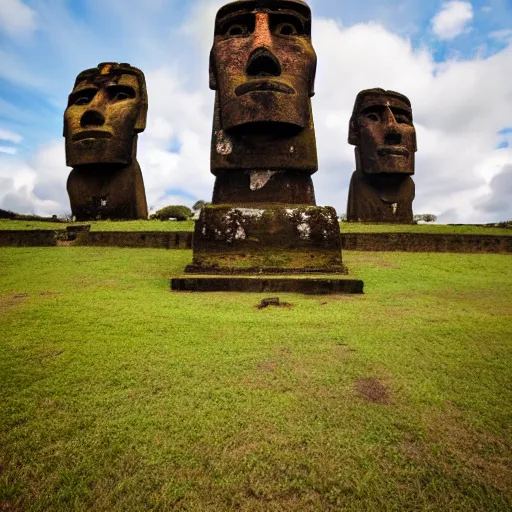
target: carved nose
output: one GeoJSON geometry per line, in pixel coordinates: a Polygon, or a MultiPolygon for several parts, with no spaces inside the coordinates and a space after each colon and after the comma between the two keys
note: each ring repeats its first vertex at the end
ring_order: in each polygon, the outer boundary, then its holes
{"type": "Polygon", "coordinates": [[[91,126],[103,126],[105,123],[105,119],[103,115],[99,111],[93,110],[87,110],[83,115],[81,119],[80,123],[82,127],[91,126]]]}
{"type": "Polygon", "coordinates": [[[392,129],[394,130],[389,131],[385,134],[384,141],[385,144],[390,145],[400,145],[402,141],[402,136],[396,129],[392,129]]]}
{"type": "Polygon", "coordinates": [[[246,70],[246,74],[253,77],[262,76],[281,76],[281,67],[278,59],[268,50],[263,48],[255,50],[249,58],[246,70]]]}

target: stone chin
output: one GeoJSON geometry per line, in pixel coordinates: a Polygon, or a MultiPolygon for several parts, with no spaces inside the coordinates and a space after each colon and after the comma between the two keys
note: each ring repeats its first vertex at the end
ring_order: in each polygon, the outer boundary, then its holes
{"type": "Polygon", "coordinates": [[[224,130],[228,131],[247,128],[252,124],[259,123],[274,123],[284,125],[298,131],[304,129],[308,124],[308,110],[304,104],[304,98],[292,92],[263,91],[259,90],[245,93],[230,100],[225,101],[221,108],[222,124],[224,130]]]}
{"type": "Polygon", "coordinates": [[[406,175],[410,176],[415,174],[415,152],[402,146],[397,148],[389,147],[385,147],[385,150],[379,151],[366,151],[363,155],[360,147],[356,147],[356,168],[369,175],[406,175]]]}
{"type": "Polygon", "coordinates": [[[415,158],[414,153],[408,157],[400,156],[392,156],[380,157],[379,173],[387,174],[400,175],[415,175],[414,165],[415,167],[415,158]]]}
{"type": "Polygon", "coordinates": [[[66,165],[73,168],[79,166],[101,164],[130,165],[132,162],[132,150],[133,140],[117,142],[113,139],[105,139],[107,138],[95,139],[91,138],[78,141],[69,140],[66,136],[66,165]]]}

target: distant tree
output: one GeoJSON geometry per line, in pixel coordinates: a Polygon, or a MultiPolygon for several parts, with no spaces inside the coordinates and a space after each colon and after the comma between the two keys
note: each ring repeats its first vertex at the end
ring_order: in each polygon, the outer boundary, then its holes
{"type": "Polygon", "coordinates": [[[192,206],[192,210],[195,212],[200,210],[205,206],[209,204],[209,203],[203,200],[199,200],[192,206]]]}
{"type": "Polygon", "coordinates": [[[421,221],[426,222],[436,222],[437,218],[437,216],[432,214],[420,214],[418,215],[414,215],[414,216],[413,220],[415,224],[421,221]]]}
{"type": "Polygon", "coordinates": [[[14,212],[0,209],[0,219],[13,219],[17,216],[16,215],[14,212]]]}
{"type": "Polygon", "coordinates": [[[339,217],[339,221],[342,222],[346,222],[347,220],[347,215],[345,214],[340,214],[339,217]]]}
{"type": "Polygon", "coordinates": [[[150,216],[150,220],[160,220],[164,221],[172,218],[180,221],[184,221],[189,219],[192,215],[191,209],[186,206],[180,205],[169,205],[159,210],[154,214],[150,216]]]}

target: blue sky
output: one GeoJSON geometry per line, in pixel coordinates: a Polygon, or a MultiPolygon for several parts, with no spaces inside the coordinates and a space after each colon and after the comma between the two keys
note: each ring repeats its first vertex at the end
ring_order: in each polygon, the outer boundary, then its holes
{"type": "MultiPolygon", "coordinates": [[[[414,211],[436,213],[445,221],[483,222],[512,218],[512,208],[504,207],[503,186],[497,191],[492,184],[512,182],[510,151],[512,140],[512,0],[434,1],[408,0],[361,0],[357,2],[334,0],[311,0],[314,18],[313,39],[319,59],[319,72],[313,105],[319,150],[320,168],[314,179],[320,204],[332,204],[343,213],[353,165],[353,149],[346,142],[348,119],[358,89],[379,86],[400,91],[411,97],[417,125],[419,145],[416,176],[417,194],[414,211]]],[[[193,203],[195,199],[210,199],[213,180],[207,170],[213,94],[208,88],[208,54],[212,39],[214,14],[222,1],[144,0],[0,0],[0,208],[8,207],[45,214],[69,212],[64,180],[69,172],[63,162],[62,115],[75,77],[80,71],[104,61],[130,62],[144,70],[148,81],[150,109],[147,132],[140,136],[139,155],[148,193],[148,202],[155,208],[170,202],[193,203]]]]}

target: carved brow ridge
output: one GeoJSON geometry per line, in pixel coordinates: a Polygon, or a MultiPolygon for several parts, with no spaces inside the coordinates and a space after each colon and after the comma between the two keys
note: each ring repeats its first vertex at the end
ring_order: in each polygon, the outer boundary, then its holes
{"type": "MultiPolygon", "coordinates": [[[[102,87],[95,87],[91,85],[87,86],[72,92],[69,97],[69,103],[71,104],[83,95],[90,95],[92,99],[100,89],[102,87]]],[[[105,87],[106,90],[112,90],[112,92],[125,92],[132,98],[136,98],[136,92],[134,88],[128,85],[112,83],[105,87]]]]}
{"type": "Polygon", "coordinates": [[[84,93],[89,93],[96,92],[101,89],[109,89],[113,88],[125,91],[133,94],[137,91],[131,86],[126,84],[121,84],[114,82],[106,84],[101,84],[99,85],[95,83],[93,84],[88,84],[76,89],[71,93],[72,95],[84,93]]]}
{"type": "Polygon", "coordinates": [[[232,12],[222,17],[217,20],[218,25],[222,25],[232,20],[236,19],[245,15],[254,15],[259,12],[269,13],[267,14],[281,15],[285,14],[288,15],[293,16],[300,20],[305,27],[308,20],[301,14],[297,11],[292,9],[254,8],[256,9],[249,10],[245,9],[232,12]]]}
{"type": "MultiPolygon", "coordinates": [[[[388,106],[384,104],[380,103],[378,104],[370,105],[361,110],[360,113],[363,114],[384,110],[388,106]]],[[[412,116],[412,109],[408,109],[405,107],[401,107],[390,105],[389,107],[393,113],[401,114],[406,115],[410,117],[412,116]]]]}

